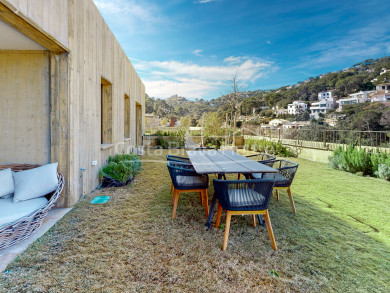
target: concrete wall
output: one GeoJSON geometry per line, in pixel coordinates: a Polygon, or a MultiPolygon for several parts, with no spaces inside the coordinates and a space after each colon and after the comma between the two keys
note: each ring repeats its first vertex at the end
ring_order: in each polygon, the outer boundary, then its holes
{"type": "MultiPolygon", "coordinates": [[[[24,137],[22,149],[26,144],[37,141],[46,141],[46,146],[33,147],[28,156],[37,162],[58,161],[60,171],[65,174],[66,182],[65,192],[59,202],[59,206],[71,206],[78,200],[80,195],[90,192],[99,185],[98,173],[100,168],[106,164],[108,156],[119,152],[128,151],[136,144],[137,124],[142,134],[144,130],[145,112],[145,88],[125,53],[105,22],[92,0],[9,0],[0,0],[0,2],[8,7],[12,6],[11,12],[3,7],[3,13],[17,13],[17,18],[2,16],[3,22],[12,21],[13,27],[18,27],[28,36],[51,51],[45,53],[47,62],[46,66],[45,93],[37,87],[35,96],[46,103],[36,105],[46,124],[39,125],[43,132],[37,134],[31,131],[26,134],[15,128],[12,132],[15,137],[24,137]],[[101,145],[101,121],[102,117],[101,100],[101,83],[102,77],[112,85],[112,126],[112,144],[101,145]],[[125,117],[124,104],[125,94],[130,98],[130,138],[124,138],[125,117]],[[138,124],[135,105],[139,105],[138,124]],[[81,179],[81,168],[86,169],[81,179]],[[97,161],[97,165],[93,166],[92,161],[97,161]],[[40,38],[46,39],[40,43],[40,38]],[[50,146],[46,147],[49,140],[50,146]]],[[[30,78],[24,78],[21,94],[29,92],[32,75],[43,78],[34,66],[30,78]]],[[[9,87],[9,91],[0,96],[2,100],[14,98],[19,89],[9,87]]],[[[31,66],[20,64],[15,66],[21,72],[29,72],[31,66]]],[[[37,116],[31,116],[30,120],[35,130],[40,120],[37,116]]],[[[19,151],[15,150],[9,158],[13,163],[17,160],[19,151]]],[[[15,123],[16,115],[11,114],[8,118],[15,123]]],[[[13,107],[19,105],[18,100],[13,107]]],[[[26,112],[21,112],[22,117],[26,112]]]]}
{"type": "Polygon", "coordinates": [[[22,163],[45,164],[50,161],[50,120],[49,111],[50,107],[49,96],[49,58],[48,52],[42,51],[0,51],[0,163],[22,163]]]}
{"type": "Polygon", "coordinates": [[[70,81],[69,96],[71,100],[71,118],[72,156],[74,161],[71,167],[73,189],[70,204],[74,203],[80,194],[90,192],[99,184],[98,173],[100,168],[104,166],[109,156],[119,152],[128,151],[130,147],[136,144],[136,103],[140,106],[141,111],[139,121],[141,132],[143,128],[144,114],[144,101],[145,91],[144,86],[125,53],[105,22],[92,0],[80,1],[69,1],[69,47],[70,81]],[[101,81],[102,77],[111,83],[112,87],[112,145],[101,145],[101,81]],[[124,114],[125,94],[130,98],[130,137],[126,139],[124,135],[125,119],[124,114]],[[80,168],[85,168],[83,183],[80,179],[80,168]],[[97,166],[92,166],[92,161],[97,161],[97,166]]]}
{"type": "Polygon", "coordinates": [[[71,1],[55,0],[7,0],[7,2],[18,9],[21,13],[27,17],[34,23],[67,47],[68,45],[68,27],[67,23],[68,17],[68,3],[71,1]]]}

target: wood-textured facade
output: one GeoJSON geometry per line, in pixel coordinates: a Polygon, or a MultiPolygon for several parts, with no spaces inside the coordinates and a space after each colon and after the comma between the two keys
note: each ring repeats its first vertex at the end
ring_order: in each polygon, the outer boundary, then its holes
{"type": "Polygon", "coordinates": [[[43,50],[2,50],[0,45],[0,163],[36,163],[41,164],[58,161],[60,170],[66,177],[66,187],[58,206],[67,207],[73,205],[81,195],[90,192],[99,185],[98,171],[105,164],[109,155],[125,151],[130,151],[132,146],[142,144],[145,116],[145,89],[143,84],[125,53],[105,22],[92,0],[0,0],[0,20],[43,47],[43,50]]]}

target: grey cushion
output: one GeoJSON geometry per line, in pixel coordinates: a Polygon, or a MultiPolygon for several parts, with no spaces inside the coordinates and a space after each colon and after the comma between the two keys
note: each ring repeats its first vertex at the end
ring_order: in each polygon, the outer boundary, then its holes
{"type": "Polygon", "coordinates": [[[41,197],[20,202],[14,203],[12,197],[5,199],[0,199],[0,226],[5,224],[10,223],[30,214],[31,213],[41,208],[46,205],[48,201],[45,197],[41,197]]]}
{"type": "Polygon", "coordinates": [[[0,171],[0,198],[7,198],[11,197],[14,192],[14,181],[11,169],[8,168],[0,171]]]}
{"type": "Polygon", "coordinates": [[[262,194],[261,194],[252,189],[229,189],[228,192],[228,198],[230,206],[235,207],[244,207],[259,206],[264,204],[265,198],[262,194]]]}
{"type": "Polygon", "coordinates": [[[178,185],[182,186],[187,188],[192,186],[197,187],[202,187],[206,185],[207,183],[207,177],[205,176],[177,176],[176,179],[178,185]]]}
{"type": "Polygon", "coordinates": [[[15,189],[14,196],[14,202],[18,202],[44,196],[45,195],[55,190],[58,186],[57,169],[58,163],[53,163],[36,168],[15,173],[14,174],[15,189]]]}

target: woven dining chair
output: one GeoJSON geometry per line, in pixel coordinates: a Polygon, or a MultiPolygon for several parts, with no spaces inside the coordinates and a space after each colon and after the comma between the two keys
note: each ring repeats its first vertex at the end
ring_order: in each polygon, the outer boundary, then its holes
{"type": "Polygon", "coordinates": [[[207,218],[208,215],[208,195],[207,191],[209,183],[208,176],[206,175],[201,175],[197,174],[192,165],[180,162],[168,161],[167,165],[172,181],[174,187],[173,192],[172,198],[173,210],[172,219],[176,218],[175,217],[179,195],[180,193],[189,192],[198,192],[201,201],[202,207],[204,204],[207,218]]]}
{"type": "MultiPolygon", "coordinates": [[[[264,162],[264,164],[268,166],[278,170],[279,172],[275,174],[266,173],[262,174],[262,178],[275,178],[275,183],[274,190],[276,193],[277,200],[279,201],[279,190],[286,190],[289,197],[290,202],[294,215],[296,211],[294,202],[290,187],[297,171],[298,165],[297,163],[286,160],[275,160],[273,161],[264,162]]],[[[256,178],[261,175],[253,173],[251,177],[256,178]]]]}
{"type": "MultiPolygon", "coordinates": [[[[166,157],[167,161],[182,162],[190,164],[190,159],[188,157],[184,157],[171,155],[167,155],[166,157]]],[[[171,183],[171,187],[170,192],[173,193],[173,188],[174,190],[173,183],[171,183]]],[[[172,205],[173,203],[173,195],[172,197],[172,205]]],[[[202,207],[203,205],[203,199],[202,201],[202,207]]]]}
{"type": "Polygon", "coordinates": [[[256,228],[256,220],[255,215],[263,215],[264,217],[267,228],[273,249],[277,250],[276,244],[269,215],[268,208],[269,203],[275,181],[272,179],[237,180],[227,180],[213,179],[215,194],[219,202],[215,227],[219,227],[222,209],[226,210],[227,214],[226,219],[224,239],[222,250],[226,250],[230,228],[231,216],[234,215],[252,215],[252,225],[256,228]]]}
{"type": "MultiPolygon", "coordinates": [[[[263,163],[274,160],[277,158],[275,156],[270,154],[264,153],[257,153],[259,154],[247,155],[246,157],[256,161],[260,163],[263,163]]],[[[248,179],[250,178],[250,174],[242,174],[248,179]]],[[[237,179],[238,180],[240,180],[241,177],[241,173],[239,173],[237,179]]]]}

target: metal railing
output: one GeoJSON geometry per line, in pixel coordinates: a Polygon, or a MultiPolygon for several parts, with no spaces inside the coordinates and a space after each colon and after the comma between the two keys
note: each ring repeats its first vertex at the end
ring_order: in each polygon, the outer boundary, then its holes
{"type": "Polygon", "coordinates": [[[296,146],[328,150],[334,150],[341,145],[346,145],[353,144],[361,147],[380,148],[390,148],[390,131],[361,131],[339,130],[322,130],[305,128],[297,129],[260,129],[258,135],[275,141],[279,141],[285,145],[296,146]]]}

